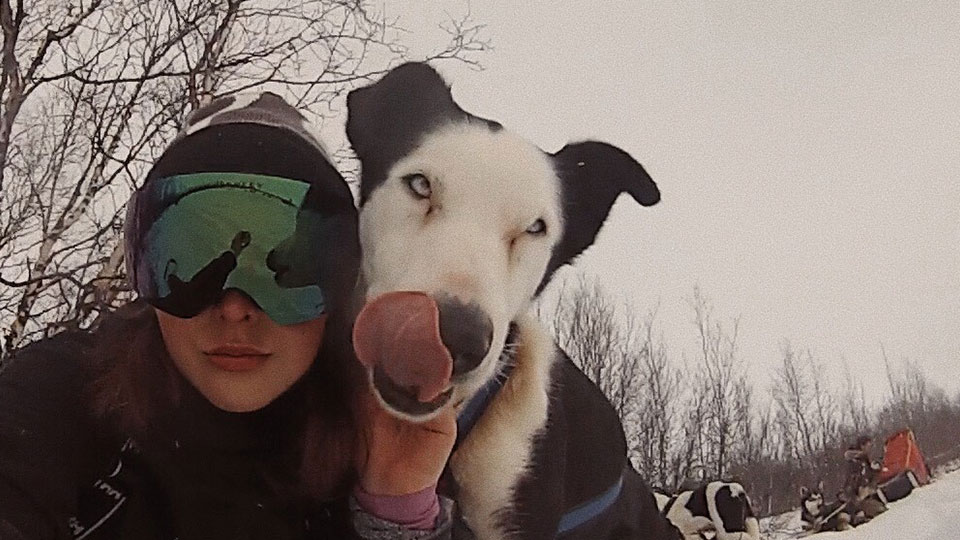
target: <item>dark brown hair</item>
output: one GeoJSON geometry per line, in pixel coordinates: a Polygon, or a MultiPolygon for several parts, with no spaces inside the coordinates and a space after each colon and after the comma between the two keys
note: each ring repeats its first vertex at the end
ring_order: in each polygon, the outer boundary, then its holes
{"type": "Polygon", "coordinates": [[[144,433],[150,421],[158,412],[175,407],[180,401],[183,381],[168,355],[152,307],[145,302],[135,301],[121,307],[104,319],[95,332],[96,337],[91,361],[93,370],[91,389],[94,412],[100,417],[112,419],[123,433],[134,435],[144,433]]]}
{"type": "MultiPolygon", "coordinates": [[[[120,308],[104,320],[97,329],[91,364],[93,375],[90,390],[94,413],[116,425],[123,435],[136,437],[150,429],[152,418],[179,405],[186,382],[168,355],[153,308],[144,301],[135,301],[120,308]]],[[[354,402],[357,389],[362,382],[359,366],[349,354],[349,326],[344,317],[331,315],[328,319],[321,351],[310,370],[298,384],[306,409],[303,422],[296,423],[296,432],[290,434],[290,444],[295,446],[293,455],[299,456],[298,486],[282,486],[313,500],[327,500],[344,496],[354,481],[354,457],[358,446],[354,402]]]]}
{"type": "Polygon", "coordinates": [[[321,353],[305,379],[307,416],[302,439],[303,449],[300,469],[301,483],[308,497],[315,500],[322,500],[346,495],[356,480],[356,458],[360,448],[360,421],[358,417],[360,392],[365,391],[366,381],[360,364],[354,359],[351,339],[352,319],[331,314],[327,321],[321,353]]]}

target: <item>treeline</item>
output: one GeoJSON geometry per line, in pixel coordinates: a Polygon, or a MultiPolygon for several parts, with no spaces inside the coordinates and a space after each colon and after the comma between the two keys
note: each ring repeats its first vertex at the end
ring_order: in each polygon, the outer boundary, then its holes
{"type": "Polygon", "coordinates": [[[828,379],[827,361],[785,340],[780,343],[780,363],[769,385],[757,388],[747,374],[747,363],[738,348],[739,319],[721,320],[708,299],[695,287],[690,301],[692,338],[698,344],[694,355],[682,359],[679,346],[669,347],[658,330],[657,309],[640,316],[613,302],[597,283],[582,279],[564,288],[549,309],[541,306],[541,318],[549,324],[558,343],[604,391],[622,417],[633,462],[650,484],[670,490],[686,483],[720,478],[740,481],[748,491],[758,512],[764,515],[779,513],[798,506],[800,487],[823,481],[829,496],[839,490],[843,473],[843,449],[861,434],[873,435],[878,460],[886,437],[903,428],[911,428],[932,469],[960,456],[960,396],[949,397],[915,364],[905,361],[895,367],[881,349],[878,360],[886,371],[890,392],[880,406],[869,407],[861,384],[847,368],[840,384],[828,379]]]}

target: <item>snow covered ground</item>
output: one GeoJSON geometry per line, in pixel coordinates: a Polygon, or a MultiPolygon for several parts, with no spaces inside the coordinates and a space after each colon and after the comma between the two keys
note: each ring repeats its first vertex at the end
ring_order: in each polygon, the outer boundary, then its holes
{"type": "MultiPolygon", "coordinates": [[[[930,484],[914,490],[908,497],[890,504],[888,511],[872,520],[850,531],[840,532],[824,532],[808,537],[814,540],[960,540],[960,526],[957,521],[960,510],[960,469],[938,477],[930,484]]],[[[799,538],[801,532],[799,510],[764,520],[760,523],[764,540],[785,540],[799,538]]]]}

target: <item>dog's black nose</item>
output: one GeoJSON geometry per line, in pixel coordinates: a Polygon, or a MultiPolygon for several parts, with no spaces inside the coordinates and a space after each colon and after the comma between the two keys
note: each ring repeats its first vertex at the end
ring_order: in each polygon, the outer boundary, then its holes
{"type": "Polygon", "coordinates": [[[491,319],[474,303],[467,304],[451,296],[440,296],[435,298],[439,309],[440,329],[441,339],[453,358],[453,376],[460,375],[475,369],[482,361],[488,353],[492,341],[493,327],[491,319]]]}

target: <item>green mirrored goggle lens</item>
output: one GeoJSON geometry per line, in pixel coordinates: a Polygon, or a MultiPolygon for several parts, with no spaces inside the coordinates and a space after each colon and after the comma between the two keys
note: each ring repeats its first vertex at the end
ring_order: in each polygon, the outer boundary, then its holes
{"type": "Polygon", "coordinates": [[[135,256],[134,283],[138,293],[158,308],[180,317],[191,317],[217,302],[226,289],[238,289],[247,294],[278,324],[292,324],[316,318],[324,312],[324,298],[320,285],[321,268],[317,250],[322,247],[325,218],[317,211],[302,206],[310,184],[283,178],[235,173],[198,173],[154,180],[137,198],[134,218],[145,224],[139,226],[140,246],[129,246],[135,256]]]}

